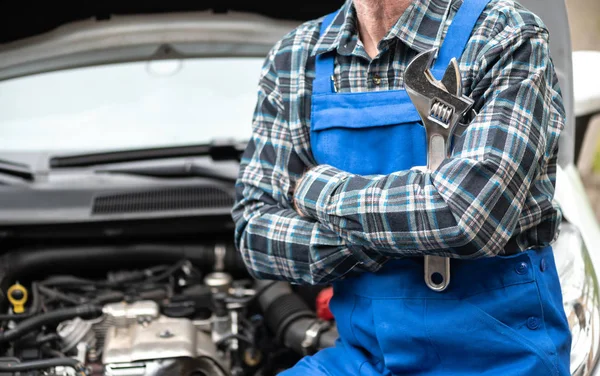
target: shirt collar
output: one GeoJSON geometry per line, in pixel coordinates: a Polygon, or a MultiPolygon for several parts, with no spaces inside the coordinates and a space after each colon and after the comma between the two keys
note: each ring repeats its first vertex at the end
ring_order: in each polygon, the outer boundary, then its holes
{"type": "Polygon", "coordinates": [[[320,54],[338,49],[341,46],[347,46],[348,41],[357,35],[356,21],[356,17],[353,5],[351,0],[347,0],[339,10],[331,23],[319,37],[319,38],[312,53],[314,55],[320,54]],[[342,39],[344,43],[342,45],[342,39]]]}
{"type": "MultiPolygon", "coordinates": [[[[446,23],[451,8],[455,11],[459,7],[463,0],[413,0],[413,1],[384,38],[381,43],[388,43],[396,38],[400,40],[409,47],[419,52],[440,46],[443,35],[444,28],[440,26],[446,23]]],[[[351,53],[354,49],[358,40],[358,34],[356,14],[352,0],[347,0],[339,10],[333,21],[319,38],[311,55],[317,55],[337,49],[340,54],[346,55],[351,53]]]]}

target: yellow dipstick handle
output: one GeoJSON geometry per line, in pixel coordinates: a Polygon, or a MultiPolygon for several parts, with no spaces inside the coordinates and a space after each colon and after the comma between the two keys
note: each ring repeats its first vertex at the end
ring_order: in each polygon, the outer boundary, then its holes
{"type": "Polygon", "coordinates": [[[28,296],[27,289],[19,283],[16,283],[9,288],[7,292],[9,302],[13,305],[13,309],[14,313],[23,313],[25,309],[24,308],[26,301],[27,303],[28,296]]]}

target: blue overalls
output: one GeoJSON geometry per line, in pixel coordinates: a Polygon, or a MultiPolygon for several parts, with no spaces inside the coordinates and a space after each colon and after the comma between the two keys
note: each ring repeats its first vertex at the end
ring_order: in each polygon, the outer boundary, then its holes
{"type": "MultiPolygon", "coordinates": [[[[334,294],[330,304],[340,335],[335,347],[326,349],[302,359],[292,368],[279,374],[283,376],[346,375],[458,375],[531,376],[570,375],[569,364],[571,337],[563,307],[561,290],[551,247],[525,251],[521,254],[474,260],[451,260],[451,283],[445,292],[433,292],[424,282],[423,257],[412,257],[389,261],[378,273],[366,273],[334,283],[334,294]]],[[[334,71],[334,52],[317,56],[312,98],[311,144],[316,161],[360,175],[384,174],[426,165],[426,146],[424,129],[419,122],[420,118],[404,90],[360,93],[337,93],[333,88],[331,77],[334,71]]],[[[451,57],[460,57],[478,18],[489,0],[465,0],[450,26],[433,69],[434,76],[440,79],[451,57]]],[[[322,35],[335,15],[328,15],[321,28],[322,35]]]]}

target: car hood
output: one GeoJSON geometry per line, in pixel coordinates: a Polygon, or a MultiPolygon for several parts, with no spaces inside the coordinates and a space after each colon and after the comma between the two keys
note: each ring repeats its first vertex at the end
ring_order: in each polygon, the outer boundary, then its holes
{"type": "Polygon", "coordinates": [[[185,2],[180,1],[116,2],[84,2],[66,9],[50,3],[34,10],[24,4],[13,4],[11,11],[0,14],[0,81],[21,76],[63,69],[101,64],[141,60],[180,57],[196,57],[206,55],[236,55],[263,56],[276,41],[302,21],[321,16],[338,8],[342,2],[338,0],[315,3],[303,3],[301,7],[287,9],[283,3],[275,7],[262,2],[234,3],[219,1],[207,1],[185,2]],[[218,45],[229,44],[219,51],[218,45]],[[207,43],[217,48],[206,48],[207,43]]]}
{"type": "MultiPolygon", "coordinates": [[[[52,2],[37,4],[34,10],[27,2],[14,2],[4,6],[0,16],[0,81],[21,76],[56,70],[120,62],[158,59],[212,56],[265,56],[274,43],[302,21],[318,17],[333,11],[342,5],[343,0],[304,1],[289,9],[289,4],[280,2],[273,5],[265,2],[200,1],[188,2],[173,0],[140,2],[124,1],[81,2],[66,9],[52,2]]],[[[553,59],[563,95],[567,117],[567,125],[562,133],[560,142],[559,163],[564,166],[574,163],[574,124],[571,44],[565,0],[522,0],[523,4],[542,18],[550,30],[553,59]]]]}
{"type": "Polygon", "coordinates": [[[242,12],[258,14],[277,19],[300,21],[318,17],[341,6],[344,0],[304,1],[296,7],[289,7],[286,3],[272,4],[265,2],[243,2],[226,0],[198,1],[191,2],[178,0],[164,1],[108,1],[87,1],[64,7],[51,2],[44,2],[36,3],[34,7],[23,2],[13,2],[13,4],[3,4],[0,20],[0,45],[22,39],[46,33],[63,25],[76,21],[89,20],[106,21],[116,16],[139,15],[155,15],[167,13],[196,12],[204,11],[221,14],[229,12],[242,12]]]}

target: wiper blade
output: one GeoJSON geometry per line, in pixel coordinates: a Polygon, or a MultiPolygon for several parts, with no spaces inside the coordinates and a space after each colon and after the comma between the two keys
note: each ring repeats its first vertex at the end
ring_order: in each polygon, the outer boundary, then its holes
{"type": "Polygon", "coordinates": [[[101,173],[124,174],[163,178],[178,178],[201,177],[219,180],[230,183],[235,183],[238,174],[228,174],[221,169],[215,169],[197,165],[193,163],[185,162],[177,165],[157,166],[150,166],[128,167],[109,169],[101,169],[94,171],[97,173],[101,173]]]}
{"type": "Polygon", "coordinates": [[[52,168],[83,167],[104,164],[150,160],[185,157],[204,156],[210,156],[213,160],[218,161],[235,160],[240,161],[241,157],[246,145],[244,142],[235,142],[228,141],[224,142],[214,142],[210,144],[190,145],[170,147],[152,148],[81,154],[66,156],[60,156],[52,157],[49,162],[52,168]]]}
{"type": "Polygon", "coordinates": [[[32,181],[35,179],[35,175],[27,164],[19,163],[11,161],[4,160],[0,160],[0,173],[12,176],[21,178],[28,181],[32,181]]]}

